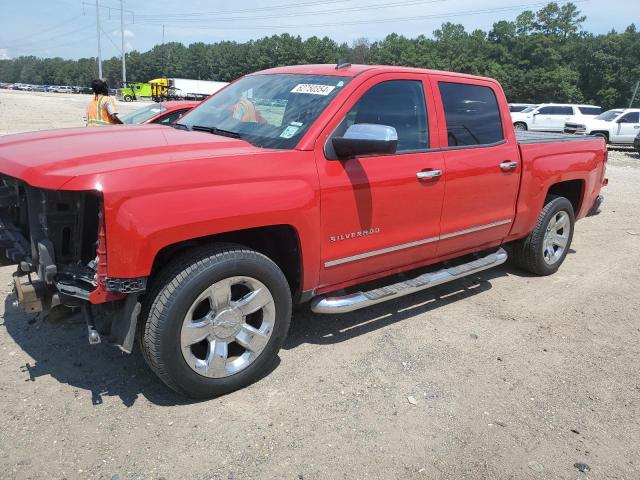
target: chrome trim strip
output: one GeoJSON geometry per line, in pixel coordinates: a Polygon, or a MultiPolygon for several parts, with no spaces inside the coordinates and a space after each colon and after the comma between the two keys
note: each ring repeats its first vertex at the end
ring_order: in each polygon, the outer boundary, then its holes
{"type": "Polygon", "coordinates": [[[441,240],[450,238],[479,231],[507,224],[512,222],[512,219],[507,219],[495,222],[470,228],[458,231],[457,231],[442,235],[438,238],[441,240]]]}
{"type": "Polygon", "coordinates": [[[428,238],[403,244],[372,251],[363,253],[326,262],[325,261],[324,267],[330,267],[354,261],[375,256],[393,252],[396,251],[438,241],[439,237],[428,238]]]}
{"type": "Polygon", "coordinates": [[[491,228],[511,223],[513,219],[507,219],[491,223],[453,232],[436,237],[432,237],[403,244],[363,253],[330,261],[324,263],[324,267],[327,268],[367,258],[397,251],[438,241],[491,228]]]}

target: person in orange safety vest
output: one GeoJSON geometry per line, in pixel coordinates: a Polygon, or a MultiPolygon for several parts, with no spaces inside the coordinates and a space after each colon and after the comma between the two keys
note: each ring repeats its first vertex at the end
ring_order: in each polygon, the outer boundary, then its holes
{"type": "Polygon", "coordinates": [[[87,107],[87,126],[98,126],[124,123],[119,119],[115,100],[109,94],[108,84],[103,80],[97,79],[92,81],[91,87],[94,93],[94,97],[87,107]]]}

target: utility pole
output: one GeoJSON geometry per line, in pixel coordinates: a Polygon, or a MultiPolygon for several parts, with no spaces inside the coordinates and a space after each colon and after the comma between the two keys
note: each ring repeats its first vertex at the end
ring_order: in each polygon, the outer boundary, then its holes
{"type": "Polygon", "coordinates": [[[120,0],[120,9],[121,17],[120,15],[121,25],[121,38],[122,60],[122,77],[123,87],[127,86],[126,85],[126,73],[125,48],[124,25],[124,9],[123,0],[120,0]]]}
{"type": "Polygon", "coordinates": [[[163,23],[162,28],[162,40],[161,44],[164,45],[165,39],[165,26],[163,23]]]}
{"type": "Polygon", "coordinates": [[[103,77],[102,67],[101,46],[100,29],[99,4],[99,0],[96,0],[95,4],[96,6],[96,15],[97,35],[98,57],[98,76],[101,80],[103,77]]]}
{"type": "Polygon", "coordinates": [[[640,85],[640,80],[638,81],[636,81],[636,82],[633,95],[629,104],[629,108],[632,108],[633,103],[635,99],[638,89],[640,85]]]}

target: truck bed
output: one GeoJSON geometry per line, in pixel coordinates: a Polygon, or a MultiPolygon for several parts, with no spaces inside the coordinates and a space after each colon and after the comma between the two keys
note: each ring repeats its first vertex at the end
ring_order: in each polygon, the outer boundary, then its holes
{"type": "Polygon", "coordinates": [[[516,131],[516,139],[519,144],[553,143],[592,140],[598,137],[590,135],[577,135],[561,133],[551,132],[527,131],[516,131]]]}

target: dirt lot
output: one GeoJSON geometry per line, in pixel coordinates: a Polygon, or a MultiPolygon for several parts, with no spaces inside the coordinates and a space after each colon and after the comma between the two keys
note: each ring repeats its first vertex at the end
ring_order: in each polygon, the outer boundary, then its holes
{"type": "MultiPolygon", "coordinates": [[[[295,313],[290,336],[271,375],[253,386],[216,400],[193,404],[171,393],[149,372],[137,350],[131,357],[106,346],[88,346],[85,326],[77,321],[55,326],[23,315],[14,308],[10,288],[11,268],[0,269],[1,312],[0,352],[0,478],[209,479],[366,479],[640,479],[640,294],[640,156],[629,151],[613,151],[608,170],[610,181],[602,214],[579,222],[570,254],[559,273],[542,279],[507,267],[360,312],[336,316],[312,315],[305,307],[295,313]],[[574,464],[585,463],[591,470],[581,473],[574,464]]],[[[74,100],[63,108],[48,96],[0,91],[0,132],[81,123],[84,102],[74,100]]]]}
{"type": "MultiPolygon", "coordinates": [[[[79,94],[67,94],[36,92],[28,92],[9,90],[0,90],[0,135],[53,128],[81,127],[85,125],[84,119],[87,105],[91,99],[91,95],[79,94]]],[[[117,102],[121,115],[148,104],[148,102],[117,102]]]]}

